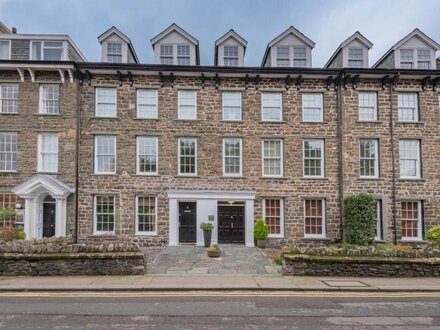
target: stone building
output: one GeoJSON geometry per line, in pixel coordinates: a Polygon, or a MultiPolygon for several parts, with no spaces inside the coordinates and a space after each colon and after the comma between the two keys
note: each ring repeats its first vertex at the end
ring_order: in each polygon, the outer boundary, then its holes
{"type": "MultiPolygon", "coordinates": [[[[440,45],[417,29],[396,44],[370,69],[368,53],[373,44],[358,31],[342,43],[324,68],[312,67],[313,41],[292,26],[268,44],[261,67],[244,66],[247,41],[232,29],[215,41],[215,66],[200,65],[199,42],[175,23],[151,40],[154,51],[154,64],[140,64],[129,38],[113,26],[100,36],[102,63],[87,62],[79,52],[81,59],[65,58],[35,61],[8,57],[0,61],[0,84],[2,91],[0,120],[0,184],[2,200],[23,210],[24,230],[32,237],[77,233],[79,241],[91,236],[128,235],[143,245],[192,243],[203,245],[203,234],[199,227],[202,222],[214,223],[213,242],[253,245],[253,225],[256,218],[264,218],[268,225],[272,244],[320,244],[339,241],[343,235],[342,200],[351,194],[367,192],[377,196],[377,240],[392,242],[423,242],[425,230],[440,224],[436,215],[440,209],[440,135],[439,72],[435,67],[435,55],[440,45]],[[58,106],[49,106],[42,90],[47,83],[57,87],[58,106]],[[12,100],[8,95],[8,85],[18,86],[12,100]],[[42,107],[58,108],[49,114],[40,113],[42,107]],[[44,231],[52,223],[55,231],[44,231]],[[56,207],[49,208],[54,198],[56,207]]],[[[0,46],[5,39],[11,45],[15,33],[0,33],[0,46]]],[[[75,50],[73,42],[66,38],[64,42],[75,50]]]]}

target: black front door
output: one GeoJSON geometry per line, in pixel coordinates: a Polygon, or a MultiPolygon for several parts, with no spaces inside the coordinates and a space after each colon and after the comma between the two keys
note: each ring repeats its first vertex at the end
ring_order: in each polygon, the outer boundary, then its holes
{"type": "Polygon", "coordinates": [[[56,204],[52,202],[47,202],[43,203],[43,237],[50,237],[55,236],[55,206],[56,204]]]}
{"type": "Polygon", "coordinates": [[[244,222],[244,212],[245,208],[241,205],[233,205],[229,206],[223,205],[218,205],[218,227],[219,243],[244,243],[244,229],[245,231],[244,222]]]}
{"type": "Polygon", "coordinates": [[[187,242],[196,243],[196,220],[197,219],[196,212],[196,202],[179,202],[179,242],[187,242]]]}

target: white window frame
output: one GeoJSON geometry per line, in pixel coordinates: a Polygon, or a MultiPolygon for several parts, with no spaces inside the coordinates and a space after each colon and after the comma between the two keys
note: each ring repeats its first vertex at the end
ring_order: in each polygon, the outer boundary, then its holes
{"type": "Polygon", "coordinates": [[[284,198],[276,197],[270,198],[272,197],[268,197],[263,199],[263,207],[262,211],[263,215],[263,219],[267,225],[266,218],[266,201],[269,200],[279,200],[280,202],[280,232],[279,234],[275,234],[269,233],[268,236],[270,238],[284,238],[285,233],[284,230],[284,198]]]}
{"type": "Polygon", "coordinates": [[[158,216],[158,197],[156,196],[140,195],[136,195],[135,202],[135,235],[142,236],[157,236],[158,216]],[[154,225],[155,231],[139,231],[139,211],[138,207],[139,203],[139,198],[154,198],[155,202],[155,215],[154,213],[155,220],[154,225]]]}
{"type": "MultiPolygon", "coordinates": [[[[15,135],[16,147],[16,148],[15,152],[8,152],[6,153],[5,151],[5,154],[13,154],[15,153],[15,169],[0,169],[0,173],[4,173],[13,172],[11,173],[17,172],[18,159],[18,136],[17,132],[6,132],[0,131],[0,136],[3,135],[15,135]]],[[[14,162],[9,162],[11,165],[14,164],[14,162]]]]}
{"type": "Polygon", "coordinates": [[[348,50],[347,54],[348,56],[347,63],[349,68],[363,68],[364,66],[364,48],[360,47],[349,47],[348,50]],[[361,58],[360,58],[354,57],[356,58],[350,57],[354,55],[352,54],[350,54],[350,50],[361,50],[361,58]],[[353,62],[360,63],[360,66],[351,66],[350,63],[353,62]]]}
{"type": "Polygon", "coordinates": [[[222,93],[222,120],[227,121],[242,121],[242,92],[229,91],[225,91],[223,92],[222,93]],[[232,94],[239,95],[239,106],[234,105],[225,107],[225,95],[227,95],[228,94],[232,94]],[[239,113],[239,119],[231,119],[225,118],[225,108],[231,108],[238,109],[239,113]]]}
{"type": "Polygon", "coordinates": [[[427,70],[431,69],[431,50],[428,48],[418,48],[417,50],[416,48],[417,64],[417,68],[419,69],[423,69],[427,70]],[[428,60],[420,60],[419,57],[419,52],[422,51],[427,51],[429,56],[428,60]],[[420,63],[426,63],[428,64],[428,68],[422,68],[420,67],[420,63]]]}
{"type": "Polygon", "coordinates": [[[178,119],[181,120],[197,120],[197,91],[193,90],[179,90],[178,93],[178,119]],[[183,92],[190,92],[194,93],[194,105],[189,105],[194,107],[194,114],[188,117],[183,118],[182,116],[181,109],[182,104],[181,103],[181,93],[183,92]]]}
{"type": "Polygon", "coordinates": [[[166,65],[171,65],[176,63],[175,60],[175,52],[177,52],[177,48],[175,51],[174,48],[175,48],[173,44],[161,44],[159,48],[159,64],[166,65]],[[172,53],[171,55],[162,55],[162,47],[171,47],[172,53]],[[170,58],[172,59],[171,63],[162,63],[162,58],[170,58]]]}
{"type": "Polygon", "coordinates": [[[223,176],[228,177],[241,177],[243,172],[243,140],[242,138],[232,137],[226,137],[228,138],[223,138],[222,146],[223,146],[222,150],[223,168],[223,176]],[[240,169],[239,173],[226,173],[226,158],[225,151],[226,141],[229,140],[238,140],[239,142],[239,153],[240,151],[239,159],[239,163],[240,169]]]}
{"type": "Polygon", "coordinates": [[[378,97],[377,92],[371,91],[373,92],[367,91],[360,91],[358,94],[358,120],[362,122],[376,122],[378,119],[378,110],[377,103],[378,97]],[[370,101],[370,96],[374,94],[374,100],[373,104],[363,105],[361,105],[361,95],[368,95],[368,101],[370,101]],[[365,119],[361,117],[361,109],[366,109],[370,111],[374,111],[374,115],[372,119],[365,119]]]}
{"type": "Polygon", "coordinates": [[[239,62],[239,46],[237,45],[224,45],[223,48],[223,63],[225,67],[238,67],[240,63],[239,62]],[[237,49],[237,56],[227,56],[226,53],[226,48],[229,47],[233,48],[232,47],[237,49]],[[226,65],[226,62],[229,60],[236,60],[237,64],[238,65],[226,65]]]}
{"type": "Polygon", "coordinates": [[[0,84],[0,114],[17,114],[18,112],[19,92],[19,85],[17,84],[0,84]],[[3,88],[6,87],[15,87],[17,90],[17,99],[5,98],[3,98],[3,88]],[[9,101],[16,101],[16,104],[15,111],[11,112],[3,112],[3,102],[4,100],[9,101]]]}
{"type": "Polygon", "coordinates": [[[327,202],[325,198],[305,198],[303,202],[303,226],[304,238],[308,238],[325,239],[326,237],[327,232],[326,227],[326,215],[327,211],[326,206],[327,202]],[[322,233],[320,234],[307,234],[306,231],[306,202],[310,200],[317,200],[321,201],[322,209],[322,233]]]}
{"type": "MultiPolygon", "coordinates": [[[[417,227],[417,237],[413,237],[403,236],[403,232],[402,235],[401,240],[404,241],[421,241],[423,240],[422,231],[423,213],[422,205],[422,201],[420,200],[405,200],[401,202],[404,202],[417,203],[418,212],[417,227]]],[[[404,219],[402,217],[402,205],[401,207],[401,217],[400,221],[401,221],[400,225],[402,230],[402,223],[404,219]]]]}
{"type": "MultiPolygon", "coordinates": [[[[324,139],[314,138],[308,138],[303,140],[303,177],[306,178],[324,178],[325,176],[325,141],[324,139]],[[306,175],[305,172],[306,167],[305,164],[305,159],[306,161],[305,154],[305,145],[306,141],[319,141],[321,145],[321,156],[320,160],[321,170],[321,174],[319,175],[306,175]]],[[[312,159],[319,159],[317,158],[309,158],[312,159]]]]}
{"type": "Polygon", "coordinates": [[[115,234],[116,224],[116,196],[112,195],[102,194],[95,194],[93,200],[93,235],[102,235],[115,234]],[[113,230],[111,231],[98,231],[97,228],[97,221],[98,217],[97,210],[97,197],[113,197],[113,222],[114,220],[113,226],[113,230]]]}
{"type": "Polygon", "coordinates": [[[54,133],[40,133],[38,136],[38,172],[49,173],[57,173],[59,169],[59,141],[58,134],[54,133]],[[46,152],[46,153],[51,154],[56,154],[56,162],[54,168],[56,169],[52,171],[48,169],[43,168],[43,138],[44,136],[48,136],[55,137],[56,141],[56,150],[51,150],[50,152],[46,152]]]}
{"type": "Polygon", "coordinates": [[[291,52],[290,48],[289,46],[281,45],[279,46],[277,46],[275,50],[276,60],[275,58],[276,66],[279,67],[290,67],[292,66],[291,52]],[[287,57],[280,57],[278,54],[278,50],[279,48],[283,48],[288,50],[287,57]],[[287,65],[283,66],[285,65],[279,66],[278,64],[278,60],[283,60],[283,61],[287,60],[288,61],[287,65]]]}
{"type": "MultiPolygon", "coordinates": [[[[94,136],[94,174],[105,175],[111,175],[116,174],[117,164],[117,139],[116,135],[99,135],[99,134],[94,136]],[[113,153],[115,160],[115,166],[114,171],[110,172],[99,171],[98,164],[98,138],[100,137],[113,137],[114,141],[114,149],[113,153]]],[[[110,155],[109,153],[107,156],[110,155]]]]}
{"type": "Polygon", "coordinates": [[[421,141],[417,139],[401,139],[399,142],[399,158],[400,178],[403,179],[412,179],[416,180],[421,178],[421,141]],[[416,175],[414,176],[408,176],[402,175],[402,160],[413,160],[411,159],[402,159],[402,142],[417,142],[417,158],[415,158],[416,162],[415,164],[416,168],[416,175]]]}
{"type": "Polygon", "coordinates": [[[307,47],[303,46],[294,46],[292,52],[292,67],[304,68],[307,67],[307,47]],[[295,49],[304,49],[304,57],[299,57],[295,56],[295,49]],[[299,60],[304,61],[304,65],[302,66],[295,65],[295,60],[299,60]]]}
{"type": "Polygon", "coordinates": [[[198,174],[198,139],[193,137],[182,137],[178,138],[178,175],[181,176],[197,176],[198,174]],[[194,168],[195,172],[193,173],[181,173],[181,150],[180,143],[182,139],[190,139],[195,141],[195,152],[194,154],[195,164],[194,168]]]}
{"type": "Polygon", "coordinates": [[[379,178],[379,143],[378,139],[372,138],[363,138],[359,140],[359,174],[360,178],[372,179],[376,179],[379,178]],[[374,143],[375,153],[375,157],[374,159],[369,157],[362,157],[361,152],[362,148],[361,147],[363,141],[367,141],[372,142],[374,143]],[[366,175],[361,173],[361,161],[363,160],[374,160],[374,175],[366,175]]]}
{"type": "Polygon", "coordinates": [[[30,42],[29,57],[30,60],[33,60],[33,55],[34,57],[33,50],[33,43],[38,43],[38,41],[41,45],[40,54],[40,59],[38,60],[44,61],[44,50],[45,48],[50,49],[62,49],[62,53],[60,61],[68,60],[67,59],[67,42],[62,40],[31,40],[30,42]],[[47,42],[61,42],[63,46],[59,47],[51,47],[45,46],[46,41],[47,42]]]}
{"type": "Polygon", "coordinates": [[[3,43],[8,43],[8,58],[2,59],[3,60],[10,60],[11,58],[12,53],[11,46],[12,46],[11,44],[11,40],[1,40],[0,38],[0,42],[2,43],[5,42],[3,43]]]}
{"type": "Polygon", "coordinates": [[[267,138],[268,139],[263,139],[261,144],[262,152],[262,175],[263,177],[272,178],[282,178],[284,175],[284,154],[283,139],[267,138]],[[268,141],[275,141],[280,143],[280,155],[279,159],[280,165],[280,174],[276,175],[272,174],[266,174],[265,171],[265,165],[264,161],[267,159],[278,159],[278,157],[265,157],[265,142],[267,142],[268,141]]]}
{"type": "Polygon", "coordinates": [[[95,90],[95,111],[94,113],[95,117],[102,118],[117,118],[117,88],[115,87],[96,87],[95,90]],[[99,90],[111,90],[114,92],[114,115],[110,116],[108,115],[104,116],[99,113],[99,105],[102,104],[113,104],[113,103],[109,103],[99,102],[98,98],[98,94],[99,90]]]}
{"type": "Polygon", "coordinates": [[[190,44],[177,44],[175,45],[176,53],[175,64],[180,65],[191,65],[191,48],[190,44]],[[188,55],[179,55],[179,47],[188,47],[188,55]],[[188,59],[188,64],[179,64],[179,59],[188,59]]]}
{"type": "MultiPolygon", "coordinates": [[[[51,115],[59,115],[60,113],[60,86],[56,84],[41,84],[39,88],[39,112],[40,114],[51,115]],[[44,105],[43,92],[46,87],[57,87],[58,89],[58,111],[55,113],[51,113],[47,112],[47,110],[44,105]]],[[[48,101],[56,101],[56,99],[51,99],[48,101]]]]}
{"type": "Polygon", "coordinates": [[[151,176],[152,175],[158,175],[159,165],[159,156],[158,141],[158,137],[154,136],[137,136],[136,139],[136,174],[139,175],[151,176]],[[156,155],[155,153],[156,161],[156,171],[152,172],[144,172],[140,170],[140,156],[139,149],[140,143],[139,143],[141,138],[147,138],[154,139],[155,141],[156,155]]]}
{"type": "Polygon", "coordinates": [[[137,89],[136,94],[136,100],[137,98],[136,105],[136,114],[137,118],[142,119],[158,119],[158,90],[154,89],[137,89]],[[153,104],[146,103],[142,104],[140,102],[140,93],[145,91],[150,92],[154,92],[155,94],[155,103],[153,104]],[[154,106],[155,108],[155,115],[150,117],[146,116],[141,116],[140,111],[140,106],[154,106]]]}
{"type": "Polygon", "coordinates": [[[381,199],[377,199],[376,202],[376,232],[375,241],[384,241],[384,237],[383,216],[383,200],[381,199]]]}
{"type": "Polygon", "coordinates": [[[414,69],[415,67],[414,49],[407,48],[405,49],[400,49],[399,52],[399,68],[404,69],[414,69]],[[411,61],[407,60],[402,60],[402,51],[406,51],[411,52],[412,56],[411,54],[412,60],[411,61]],[[402,67],[402,63],[406,63],[406,64],[410,63],[411,64],[411,68],[406,68],[402,67]]]}
{"type": "Polygon", "coordinates": [[[261,95],[261,120],[265,122],[282,122],[283,120],[283,93],[281,92],[262,92],[261,95]],[[278,107],[273,106],[273,104],[268,105],[264,103],[264,96],[266,95],[277,95],[279,96],[280,106],[278,107]],[[274,110],[274,109],[278,109],[279,113],[279,119],[265,119],[265,113],[264,109],[267,108],[274,110]]]}
{"type": "Polygon", "coordinates": [[[323,122],[324,120],[324,111],[323,100],[324,96],[323,93],[302,93],[302,121],[305,122],[323,122]],[[319,118],[315,120],[307,119],[306,116],[306,109],[315,109],[315,107],[306,107],[305,104],[305,96],[312,96],[312,94],[315,98],[315,96],[319,96],[320,99],[319,102],[320,118],[319,118]]]}
{"type": "Polygon", "coordinates": [[[398,122],[410,123],[413,122],[419,122],[420,120],[419,107],[419,97],[418,93],[410,93],[404,92],[402,93],[398,93],[398,122]],[[404,106],[400,104],[400,97],[403,96],[414,96],[415,98],[414,116],[414,120],[407,120],[402,118],[401,111],[405,110],[406,109],[413,109],[409,107],[404,107],[404,106]]]}
{"type": "Polygon", "coordinates": [[[122,42],[112,41],[110,41],[106,43],[106,58],[108,63],[114,63],[112,64],[118,63],[122,63],[123,61],[123,47],[122,42]],[[120,53],[110,52],[109,49],[110,44],[116,44],[120,45],[120,49],[121,49],[120,53]],[[116,56],[120,57],[120,62],[111,61],[109,60],[109,56],[116,56]]]}

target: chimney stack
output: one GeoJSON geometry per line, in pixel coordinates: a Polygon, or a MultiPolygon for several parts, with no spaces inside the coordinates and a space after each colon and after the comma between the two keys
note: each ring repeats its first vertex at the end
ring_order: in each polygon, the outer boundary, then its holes
{"type": "Polygon", "coordinates": [[[12,32],[13,34],[17,34],[17,28],[16,27],[12,27],[12,32]]]}

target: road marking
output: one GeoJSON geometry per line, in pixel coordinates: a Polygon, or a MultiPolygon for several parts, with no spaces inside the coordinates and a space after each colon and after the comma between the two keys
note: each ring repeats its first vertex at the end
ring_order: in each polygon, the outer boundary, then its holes
{"type": "Polygon", "coordinates": [[[318,292],[278,291],[187,291],[160,291],[138,292],[120,292],[110,291],[106,292],[102,291],[96,292],[57,292],[1,292],[0,297],[47,297],[70,298],[91,298],[95,297],[106,298],[124,298],[128,297],[132,298],[141,297],[293,297],[316,298],[336,297],[345,298],[418,298],[429,297],[440,298],[440,292],[402,292],[398,293],[388,292],[318,292]]]}

